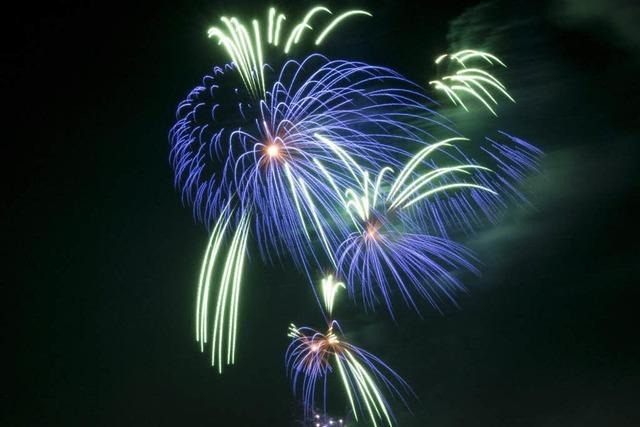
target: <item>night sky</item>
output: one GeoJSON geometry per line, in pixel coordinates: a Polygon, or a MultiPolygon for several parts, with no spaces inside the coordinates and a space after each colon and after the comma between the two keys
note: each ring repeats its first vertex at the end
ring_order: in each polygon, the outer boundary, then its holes
{"type": "MultiPolygon", "coordinates": [[[[179,101],[224,57],[205,32],[223,13],[247,17],[265,13],[270,3],[208,0],[119,5],[109,2],[51,1],[40,7],[26,2],[4,17],[3,90],[6,108],[3,144],[5,178],[3,267],[5,354],[0,424],[10,426],[53,425],[210,426],[299,426],[302,412],[285,375],[286,327],[290,323],[323,326],[306,279],[288,265],[263,265],[256,255],[247,269],[242,305],[237,364],[220,377],[193,341],[195,286],[207,235],[173,188],[167,137],[179,101]]],[[[325,47],[327,56],[390,66],[423,85],[434,75],[433,57],[463,47],[489,48],[510,66],[501,76],[519,103],[499,111],[500,119],[488,119],[486,114],[453,115],[463,133],[481,135],[485,127],[505,129],[545,150],[541,173],[524,184],[532,206],[515,206],[500,224],[464,238],[482,262],[482,277],[464,277],[469,292],[440,314],[424,306],[422,318],[402,308],[395,324],[384,311],[367,313],[344,298],[338,311],[350,339],[382,358],[410,383],[419,398],[409,402],[413,415],[400,404],[394,406],[400,426],[640,426],[639,275],[640,161],[640,9],[633,2],[599,0],[419,2],[326,2],[337,11],[350,5],[369,9],[375,17],[351,20],[325,47]]],[[[295,16],[316,2],[281,1],[273,4],[295,16]]],[[[346,403],[332,412],[344,416],[346,403]]]]}

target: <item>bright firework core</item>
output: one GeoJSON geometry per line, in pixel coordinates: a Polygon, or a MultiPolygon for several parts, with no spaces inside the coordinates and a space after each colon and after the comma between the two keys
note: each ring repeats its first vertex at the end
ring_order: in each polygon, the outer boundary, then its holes
{"type": "Polygon", "coordinates": [[[277,144],[273,143],[269,145],[268,145],[266,149],[266,152],[269,157],[274,158],[279,156],[280,152],[280,148],[277,144]]]}
{"type": "Polygon", "coordinates": [[[378,224],[370,222],[366,225],[366,230],[365,239],[368,239],[377,240],[380,238],[379,229],[380,228],[379,224],[378,224]]]}

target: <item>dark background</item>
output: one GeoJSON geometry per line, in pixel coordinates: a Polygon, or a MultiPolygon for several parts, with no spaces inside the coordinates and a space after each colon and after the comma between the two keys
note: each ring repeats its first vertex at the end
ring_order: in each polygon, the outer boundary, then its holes
{"type": "MultiPolygon", "coordinates": [[[[318,326],[320,320],[305,280],[289,268],[250,263],[242,305],[238,364],[220,377],[209,365],[209,354],[200,354],[192,337],[195,281],[207,236],[173,190],[167,138],[177,103],[223,56],[204,32],[221,14],[262,15],[270,5],[262,2],[210,0],[118,5],[111,2],[51,1],[42,6],[24,2],[3,17],[4,131],[2,141],[5,173],[3,266],[5,353],[1,425],[295,425],[301,413],[285,375],[283,356],[288,322],[318,326]]],[[[527,183],[535,208],[516,208],[499,226],[479,232],[467,242],[483,262],[483,276],[466,280],[471,292],[460,298],[460,308],[445,308],[445,316],[425,310],[423,318],[403,309],[396,325],[383,313],[367,315],[345,300],[340,309],[352,339],[390,363],[413,387],[420,399],[411,403],[413,414],[396,405],[400,426],[622,426],[639,424],[640,353],[638,349],[638,162],[640,13],[634,2],[586,0],[530,2],[362,2],[327,3],[336,11],[350,4],[372,10],[375,18],[351,20],[326,46],[327,55],[390,66],[423,84],[433,75],[432,59],[439,53],[463,47],[490,48],[511,66],[503,76],[519,104],[502,112],[496,125],[536,144],[546,152],[541,174],[527,183]]],[[[464,130],[482,127],[487,115],[456,116],[464,130]]],[[[314,4],[290,1],[273,4],[295,16],[314,4]]]]}

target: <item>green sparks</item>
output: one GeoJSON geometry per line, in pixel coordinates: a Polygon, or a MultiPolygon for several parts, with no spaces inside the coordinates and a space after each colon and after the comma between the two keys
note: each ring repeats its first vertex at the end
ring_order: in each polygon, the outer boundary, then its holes
{"type": "MultiPolygon", "coordinates": [[[[286,55],[290,53],[293,47],[300,43],[306,30],[313,31],[311,24],[313,18],[319,14],[332,15],[331,9],[321,6],[317,6],[310,9],[301,20],[293,25],[287,35],[281,34],[288,31],[284,28],[285,15],[277,12],[275,8],[269,8],[267,15],[267,25],[262,27],[257,19],[252,20],[250,27],[246,26],[234,17],[222,17],[221,20],[224,25],[219,27],[215,26],[208,29],[208,36],[217,38],[218,44],[222,45],[231,60],[235,65],[242,79],[243,83],[251,95],[257,99],[262,99],[266,93],[266,89],[264,73],[264,54],[268,45],[279,50],[286,55]],[[261,33],[264,29],[266,34],[261,33]]],[[[329,34],[343,21],[352,16],[358,15],[373,16],[368,12],[361,10],[350,10],[337,16],[327,24],[321,25],[323,29],[315,40],[314,45],[319,46],[329,34]]]]}
{"type": "Polygon", "coordinates": [[[502,83],[490,73],[478,67],[468,67],[467,62],[481,61],[491,66],[497,64],[506,67],[504,63],[494,55],[480,51],[468,49],[450,55],[446,54],[438,56],[434,63],[439,64],[447,58],[456,67],[462,67],[453,74],[445,76],[438,80],[428,82],[437,90],[444,92],[453,104],[461,107],[466,111],[470,110],[462,99],[470,97],[478,101],[494,115],[498,116],[492,106],[498,105],[498,101],[494,92],[498,92],[515,104],[515,100],[511,97],[502,83]]]}
{"type": "Polygon", "coordinates": [[[327,315],[331,316],[333,310],[334,302],[337,292],[341,288],[346,289],[344,282],[336,282],[332,274],[321,280],[321,289],[323,300],[325,307],[327,315]]]}
{"type": "MultiPolygon", "coordinates": [[[[211,335],[212,365],[217,366],[220,373],[224,364],[230,365],[235,363],[235,353],[237,330],[238,310],[243,267],[246,254],[246,248],[250,224],[250,218],[249,214],[243,214],[234,233],[222,267],[222,273],[219,279],[218,294],[214,312],[213,329],[211,335]]],[[[225,208],[213,229],[203,262],[198,288],[196,310],[196,339],[200,344],[202,352],[208,342],[210,321],[209,316],[209,302],[214,272],[218,270],[217,262],[222,243],[226,234],[232,213],[225,208]]]]}

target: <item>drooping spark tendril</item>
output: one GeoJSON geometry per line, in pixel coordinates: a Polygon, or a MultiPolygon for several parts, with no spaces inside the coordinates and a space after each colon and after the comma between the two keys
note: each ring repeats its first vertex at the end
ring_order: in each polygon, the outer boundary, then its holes
{"type": "MultiPolygon", "coordinates": [[[[292,340],[286,351],[286,361],[289,374],[292,379],[294,393],[300,388],[305,408],[305,414],[308,416],[315,405],[317,398],[317,389],[320,381],[324,384],[323,388],[326,392],[328,376],[336,371],[343,389],[348,399],[356,421],[360,418],[367,417],[374,426],[382,424],[393,426],[394,418],[390,404],[384,395],[388,393],[406,403],[404,396],[412,392],[405,381],[379,358],[347,341],[338,322],[331,319],[328,323],[328,330],[324,334],[308,327],[297,327],[293,324],[290,325],[288,335],[292,340]]],[[[336,292],[325,295],[324,303],[326,307],[332,306],[336,292]]],[[[327,282],[335,284],[331,276],[323,280],[323,288],[327,282]]]]}
{"type": "Polygon", "coordinates": [[[443,91],[448,97],[454,105],[460,105],[465,111],[469,111],[466,104],[463,101],[465,94],[481,102],[493,115],[497,116],[497,114],[491,105],[496,105],[499,103],[491,92],[493,90],[497,91],[514,103],[516,102],[508,93],[505,86],[500,81],[487,71],[476,67],[468,68],[465,62],[477,60],[482,60],[490,65],[494,65],[494,62],[504,67],[507,67],[501,60],[494,55],[481,51],[466,49],[450,55],[446,54],[439,56],[434,63],[439,64],[447,57],[452,64],[462,67],[453,74],[442,77],[441,80],[435,80],[428,82],[437,90],[443,91]]]}
{"type": "MultiPolygon", "coordinates": [[[[211,338],[212,365],[217,365],[220,374],[224,364],[230,365],[235,363],[235,352],[237,331],[240,290],[251,216],[247,213],[242,213],[239,223],[233,235],[219,279],[218,293],[215,305],[213,327],[211,338]]],[[[230,216],[223,215],[216,224],[212,232],[202,265],[197,295],[196,316],[196,340],[201,344],[201,351],[204,351],[204,345],[208,342],[209,312],[209,302],[214,271],[217,271],[216,263],[230,220],[230,216]]]]}

